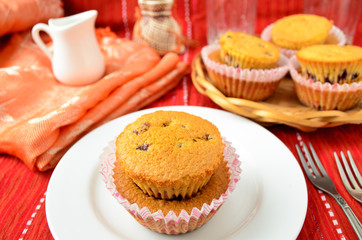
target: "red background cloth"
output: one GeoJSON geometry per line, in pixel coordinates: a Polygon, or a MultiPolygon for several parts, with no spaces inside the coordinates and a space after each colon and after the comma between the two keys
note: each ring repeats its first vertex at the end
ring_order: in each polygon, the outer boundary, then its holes
{"type": "MultiPolygon", "coordinates": [[[[30,171],[21,161],[13,157],[2,155],[0,159],[0,239],[53,239],[47,224],[45,213],[45,204],[46,190],[52,171],[42,173],[30,171]]],[[[301,141],[311,142],[318,151],[322,162],[330,176],[334,181],[338,190],[362,222],[362,215],[361,204],[351,198],[343,185],[334,162],[333,151],[343,151],[350,150],[356,161],[358,168],[362,170],[362,150],[361,125],[347,125],[333,128],[321,129],[311,133],[304,133],[290,127],[281,125],[266,127],[281,140],[299,160],[294,146],[301,141]]],[[[308,191],[308,209],[304,225],[297,239],[357,239],[355,234],[341,208],[330,196],[315,189],[310,182],[306,179],[308,191]]],[[[67,0],[63,2],[67,15],[91,9],[97,9],[99,13],[97,24],[101,26],[109,25],[122,36],[130,38],[134,21],[134,11],[137,1],[115,0],[100,1],[96,0],[83,1],[67,0]]],[[[201,46],[206,43],[205,1],[176,0],[174,10],[185,36],[200,42],[201,46]]],[[[188,105],[220,108],[209,99],[197,92],[191,81],[187,75],[178,86],[159,100],[147,107],[155,107],[173,105],[188,105]]],[[[277,0],[273,1],[259,0],[257,15],[256,33],[260,33],[264,27],[281,17],[303,11],[303,1],[277,0]]],[[[185,61],[192,62],[193,57],[201,50],[197,49],[187,49],[186,53],[180,57],[185,61]]],[[[362,46],[362,23],[360,18],[356,33],[355,44],[362,46]]],[[[275,221],[278,221],[278,216],[275,216],[275,221]]]]}

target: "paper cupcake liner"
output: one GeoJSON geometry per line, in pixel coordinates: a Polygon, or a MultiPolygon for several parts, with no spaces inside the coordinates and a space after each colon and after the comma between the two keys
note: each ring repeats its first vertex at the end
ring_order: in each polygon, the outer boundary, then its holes
{"type": "Polygon", "coordinates": [[[156,212],[152,212],[146,207],[140,208],[137,203],[131,204],[127,199],[123,198],[116,188],[113,177],[113,170],[115,166],[116,156],[115,157],[116,147],[113,140],[104,150],[101,156],[101,164],[100,173],[106,185],[106,187],[122,206],[142,225],[156,232],[170,234],[180,234],[192,231],[200,227],[208,221],[217,212],[220,207],[229,197],[236,187],[236,183],[240,180],[240,175],[241,171],[240,166],[240,162],[234,148],[230,145],[232,144],[223,139],[225,144],[224,155],[224,160],[226,161],[229,168],[230,178],[228,189],[217,199],[213,199],[210,204],[204,203],[201,209],[194,207],[189,215],[184,209],[177,217],[174,211],[171,211],[164,213],[160,210],[156,212]]]}
{"type": "Polygon", "coordinates": [[[237,68],[213,61],[209,56],[213,52],[220,49],[220,45],[210,45],[204,47],[201,52],[202,59],[205,64],[213,84],[222,92],[229,97],[242,98],[255,101],[263,100],[270,96],[276,89],[280,81],[288,72],[288,58],[281,54],[278,63],[277,62],[278,67],[270,69],[245,69],[237,68]]]}
{"type": "MultiPolygon", "coordinates": [[[[327,42],[332,40],[328,40],[334,38],[337,42],[336,44],[342,46],[346,44],[346,37],[342,30],[335,26],[333,26],[329,33],[329,35],[327,38],[327,42]]],[[[262,31],[261,36],[260,36],[262,40],[270,42],[272,41],[272,28],[273,24],[270,24],[262,31]]],[[[295,54],[298,50],[289,49],[283,48],[278,46],[282,54],[289,58],[290,58],[295,55],[295,54]]]]}
{"type": "Polygon", "coordinates": [[[359,104],[362,99],[362,81],[349,84],[346,83],[342,84],[333,84],[327,83],[315,82],[311,79],[306,78],[297,71],[300,67],[300,65],[295,55],[289,60],[290,73],[292,77],[295,87],[297,95],[300,101],[305,105],[320,110],[346,110],[351,108],[359,104]]]}

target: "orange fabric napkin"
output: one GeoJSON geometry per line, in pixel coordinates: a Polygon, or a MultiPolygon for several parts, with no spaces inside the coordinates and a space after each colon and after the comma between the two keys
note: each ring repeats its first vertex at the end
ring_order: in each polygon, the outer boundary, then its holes
{"type": "Polygon", "coordinates": [[[56,81],[52,73],[50,61],[40,49],[32,42],[30,33],[14,34],[1,50],[0,55],[0,152],[16,156],[22,160],[32,169],[36,168],[42,171],[55,167],[61,157],[72,144],[87,132],[99,125],[122,115],[141,108],[160,97],[177,84],[180,79],[188,70],[188,63],[180,62],[178,55],[171,53],[166,55],[161,59],[153,49],[146,45],[119,38],[108,29],[97,29],[96,34],[106,62],[106,74],[102,79],[90,85],[79,87],[74,87],[63,85],[56,81]]]}
{"type": "Polygon", "coordinates": [[[9,33],[25,30],[31,27],[39,22],[46,22],[50,18],[62,17],[64,14],[63,5],[61,0],[0,0],[0,36],[9,33]]]}

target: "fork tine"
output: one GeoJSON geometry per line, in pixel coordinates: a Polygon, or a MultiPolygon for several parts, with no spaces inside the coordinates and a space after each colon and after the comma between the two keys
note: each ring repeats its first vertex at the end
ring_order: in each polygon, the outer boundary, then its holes
{"type": "Polygon", "coordinates": [[[321,163],[321,162],[313,147],[311,143],[310,142],[308,143],[312,153],[315,161],[319,169],[323,176],[328,176],[328,175],[323,166],[321,163]]]}
{"type": "Polygon", "coordinates": [[[340,174],[342,181],[344,184],[346,188],[349,192],[352,191],[352,188],[348,180],[344,170],[337,154],[336,153],[335,151],[334,154],[338,170],[340,174]]]}
{"type": "Polygon", "coordinates": [[[349,150],[347,152],[350,162],[351,165],[354,173],[360,185],[361,187],[362,185],[362,178],[359,171],[358,172],[358,168],[357,168],[355,163],[349,150]]]}
{"type": "Polygon", "coordinates": [[[350,181],[352,184],[354,188],[354,189],[358,189],[359,187],[353,175],[351,170],[345,157],[342,151],[340,152],[342,159],[343,163],[345,167],[346,171],[350,181]]]}
{"type": "Polygon", "coordinates": [[[305,143],[303,141],[302,143],[304,152],[307,159],[313,172],[316,177],[320,177],[321,176],[320,173],[317,168],[315,164],[315,162],[312,157],[305,143]]]}
{"type": "Polygon", "coordinates": [[[300,159],[305,172],[310,180],[314,179],[313,178],[313,176],[310,171],[308,167],[305,159],[301,150],[297,144],[295,145],[300,159]]]}
{"type": "Polygon", "coordinates": [[[313,159],[310,154],[307,147],[304,142],[302,142],[303,148],[306,158],[307,158],[311,168],[312,168],[313,172],[316,177],[320,177],[321,176],[315,164],[313,159]]]}

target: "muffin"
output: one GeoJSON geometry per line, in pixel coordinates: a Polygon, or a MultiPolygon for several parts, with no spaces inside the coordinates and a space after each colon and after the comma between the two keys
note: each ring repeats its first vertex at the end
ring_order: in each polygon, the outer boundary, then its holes
{"type": "Polygon", "coordinates": [[[333,22],[323,17],[315,15],[307,14],[298,14],[294,15],[291,15],[280,19],[273,24],[271,32],[272,38],[272,42],[278,46],[283,48],[292,49],[298,50],[304,47],[319,44],[323,44],[326,40],[333,25],[333,22]]]}
{"type": "Polygon", "coordinates": [[[272,44],[268,42],[264,41],[257,37],[240,32],[227,31],[226,33],[221,36],[219,40],[220,46],[220,54],[222,61],[226,64],[230,66],[238,67],[244,69],[266,69],[275,67],[280,57],[280,53],[279,49],[272,44]]]}
{"type": "Polygon", "coordinates": [[[301,74],[315,81],[318,81],[322,83],[328,82],[341,84],[345,83],[358,82],[362,79],[362,48],[357,46],[347,45],[349,46],[327,45],[316,45],[304,48],[298,51],[296,55],[301,66],[301,74]]]}
{"type": "Polygon", "coordinates": [[[151,213],[161,210],[166,213],[172,211],[178,216],[183,209],[190,215],[194,207],[201,209],[204,203],[210,204],[213,199],[220,198],[221,194],[225,193],[228,187],[230,173],[229,175],[226,161],[222,161],[206,186],[199,191],[196,195],[190,198],[172,200],[158,199],[146,194],[134,184],[133,180],[125,173],[119,162],[115,162],[114,173],[113,177],[116,188],[119,193],[131,203],[136,203],[140,208],[147,207],[151,213]]]}
{"type": "Polygon", "coordinates": [[[362,83],[361,79],[362,59],[362,52],[360,47],[353,46],[321,45],[315,45],[303,49],[297,52],[296,56],[292,57],[290,63],[290,72],[293,79],[297,95],[300,101],[305,105],[320,110],[347,110],[359,104],[362,99],[362,83]]]}
{"type": "MultiPolygon", "coordinates": [[[[223,156],[207,183],[194,194],[184,196],[175,194],[173,199],[162,198],[161,194],[155,195],[153,191],[149,194],[138,186],[126,171],[120,158],[118,137],[105,148],[101,157],[101,167],[100,172],[107,188],[122,206],[142,225],[156,232],[170,234],[181,234],[192,231],[202,226],[213,217],[234,190],[236,185],[240,178],[240,162],[231,143],[222,138],[222,143],[215,145],[216,149],[222,146],[223,156]]],[[[173,159],[176,163],[178,159],[182,159],[187,163],[189,159],[182,155],[190,156],[190,152],[200,149],[204,155],[206,150],[213,151],[207,147],[198,146],[210,141],[218,142],[218,134],[210,122],[190,114],[170,111],[158,111],[140,117],[141,121],[137,120],[133,123],[144,123],[143,120],[147,120],[149,124],[143,125],[139,128],[129,128],[136,137],[151,131],[150,139],[174,139],[166,135],[168,134],[183,142],[184,152],[179,152],[179,141],[173,142],[177,145],[173,150],[181,154],[174,159],[172,155],[160,155],[160,151],[150,155],[152,160],[151,165],[157,165],[159,173],[168,172],[167,168],[171,168],[175,166],[167,160],[173,159]],[[198,135],[200,130],[193,128],[194,124],[200,124],[198,127],[207,131],[209,135],[206,140],[203,135],[198,135]],[[170,165],[164,168],[158,162],[156,155],[168,161],[170,165]],[[158,127],[166,128],[173,126],[173,131],[156,130],[158,127]],[[195,143],[196,147],[190,147],[187,143],[191,138],[190,145],[195,143]],[[180,132],[189,132],[181,135],[180,132]],[[172,121],[159,121],[164,119],[172,121]]],[[[195,163],[190,159],[195,168],[204,168],[209,164],[203,161],[200,151],[193,152],[204,164],[195,163]]],[[[147,150],[159,146],[156,141],[152,141],[147,150]]],[[[184,176],[184,169],[179,169],[180,176],[184,176]]],[[[130,136],[129,145],[135,144],[130,136]]],[[[127,126],[138,126],[132,123],[127,126]]],[[[141,167],[138,171],[145,171],[141,167]]],[[[205,173],[203,178],[208,178],[205,173]]],[[[167,193],[163,196],[169,197],[167,193]]]]}
{"type": "Polygon", "coordinates": [[[117,191],[130,203],[135,204],[141,209],[147,209],[146,213],[142,210],[137,214],[130,213],[139,223],[152,230],[157,232],[169,234],[178,234],[192,231],[200,227],[213,217],[220,208],[219,207],[223,201],[222,199],[218,200],[228,189],[229,179],[229,174],[227,165],[225,161],[222,161],[206,186],[199,191],[194,197],[180,200],[172,200],[156,199],[146,194],[134,184],[132,180],[125,174],[121,166],[116,161],[113,176],[117,191]],[[155,223],[154,218],[150,217],[145,219],[143,216],[149,214],[160,212],[167,218],[159,218],[155,223]],[[211,206],[216,203],[217,207],[210,207],[206,212],[201,210],[207,204],[206,206],[211,206]],[[190,216],[188,217],[183,217],[183,215],[190,216]]]}
{"type": "Polygon", "coordinates": [[[117,149],[116,154],[117,159],[127,176],[129,176],[135,184],[147,194],[156,198],[165,199],[174,199],[178,198],[182,199],[193,196],[206,185],[222,161],[224,146],[219,132],[215,125],[208,121],[199,117],[184,112],[168,111],[159,111],[152,113],[143,115],[134,122],[128,125],[118,137],[116,141],[117,149]]]}
{"type": "Polygon", "coordinates": [[[261,101],[272,95],[278,86],[280,81],[288,72],[288,59],[280,53],[277,62],[273,63],[269,62],[268,66],[274,66],[273,68],[263,69],[257,69],[253,68],[251,69],[238,67],[225,64],[224,60],[220,54],[221,50],[219,45],[210,45],[204,47],[201,52],[202,59],[206,67],[209,77],[210,82],[223,94],[227,97],[240,98],[255,101],[261,101]]]}

